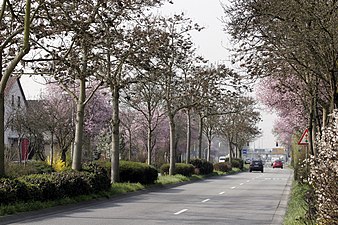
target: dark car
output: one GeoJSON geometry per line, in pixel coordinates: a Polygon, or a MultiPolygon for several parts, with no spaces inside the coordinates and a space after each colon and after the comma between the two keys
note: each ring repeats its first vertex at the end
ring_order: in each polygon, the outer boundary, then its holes
{"type": "Polygon", "coordinates": [[[283,169],[283,162],[280,160],[275,160],[272,165],[273,168],[279,168],[283,169]]]}
{"type": "Polygon", "coordinates": [[[263,174],[263,166],[264,168],[262,160],[253,160],[250,165],[249,170],[250,172],[255,171],[261,171],[263,174]]]}

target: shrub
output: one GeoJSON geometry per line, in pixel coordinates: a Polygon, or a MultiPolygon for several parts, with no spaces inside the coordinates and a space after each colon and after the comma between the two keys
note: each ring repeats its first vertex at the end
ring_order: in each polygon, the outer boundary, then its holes
{"type": "MultiPolygon", "coordinates": [[[[175,165],[175,169],[174,174],[180,174],[188,177],[192,175],[194,172],[194,166],[192,164],[176,163],[175,165]]],[[[169,174],[169,169],[170,165],[168,164],[163,164],[160,169],[160,171],[162,175],[169,174]]]]}
{"type": "Polygon", "coordinates": [[[107,190],[110,188],[111,184],[111,182],[109,174],[106,168],[103,167],[96,163],[91,163],[87,164],[84,164],[83,166],[83,170],[89,173],[88,177],[88,181],[92,188],[93,188],[94,192],[98,192],[103,190],[107,190]]]}
{"type": "Polygon", "coordinates": [[[21,182],[25,183],[29,188],[29,192],[31,196],[29,198],[33,200],[43,201],[48,200],[53,200],[58,198],[59,194],[56,188],[55,181],[53,183],[53,179],[51,179],[51,175],[37,174],[31,174],[33,175],[29,175],[18,178],[21,182]]]}
{"type": "Polygon", "coordinates": [[[189,162],[194,166],[195,170],[196,175],[197,174],[200,174],[204,175],[209,174],[213,172],[213,165],[212,163],[207,161],[203,159],[194,159],[189,162]]]}
{"type": "Polygon", "coordinates": [[[228,162],[222,162],[214,164],[214,170],[220,171],[223,172],[227,172],[231,171],[232,167],[231,166],[228,162]]]}
{"type": "MultiPolygon", "coordinates": [[[[232,167],[239,168],[241,171],[243,168],[243,163],[244,163],[242,159],[238,158],[232,158],[231,165],[232,167]]],[[[229,158],[228,159],[227,157],[226,162],[229,162],[229,158]]]]}
{"type": "Polygon", "coordinates": [[[120,168],[119,166],[120,171],[119,176],[120,174],[120,181],[123,182],[139,183],[144,184],[153,184],[158,178],[158,171],[153,166],[149,166],[148,164],[136,162],[126,161],[121,161],[120,164],[120,168]]]}
{"type": "Polygon", "coordinates": [[[338,218],[338,170],[338,150],[337,146],[338,126],[338,110],[334,110],[330,122],[327,127],[324,128],[321,136],[317,138],[316,145],[317,153],[318,151],[317,157],[311,157],[310,162],[310,170],[309,181],[312,186],[313,184],[315,202],[317,213],[317,224],[337,224],[338,218]]]}
{"type": "Polygon", "coordinates": [[[16,179],[1,178],[0,181],[0,203],[3,204],[7,204],[23,200],[27,200],[28,198],[28,191],[27,186],[23,183],[16,179]]]}
{"type": "Polygon", "coordinates": [[[66,162],[62,161],[61,159],[57,159],[53,165],[52,164],[53,169],[57,172],[59,172],[63,171],[67,169],[66,162]]]}

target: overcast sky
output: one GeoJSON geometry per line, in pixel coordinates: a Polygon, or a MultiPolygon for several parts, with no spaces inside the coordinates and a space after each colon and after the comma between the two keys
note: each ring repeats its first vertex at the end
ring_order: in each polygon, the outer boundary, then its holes
{"type": "MultiPolygon", "coordinates": [[[[231,46],[229,38],[224,30],[224,26],[221,21],[224,14],[220,3],[227,3],[227,0],[174,0],[174,4],[167,4],[159,11],[166,15],[171,15],[183,12],[195,22],[206,28],[200,32],[196,32],[192,33],[192,39],[196,45],[198,54],[209,60],[212,63],[223,63],[227,65],[231,68],[230,60],[231,56],[229,50],[231,46]]],[[[254,142],[250,143],[250,147],[261,148],[274,148],[276,140],[271,131],[276,116],[261,110],[263,122],[258,125],[262,129],[263,133],[262,137],[258,139],[254,142]]],[[[22,82],[23,87],[28,99],[34,98],[38,97],[43,87],[35,82],[31,79],[33,78],[23,77],[22,82]]],[[[40,82],[40,79],[34,79],[40,82]]]]}

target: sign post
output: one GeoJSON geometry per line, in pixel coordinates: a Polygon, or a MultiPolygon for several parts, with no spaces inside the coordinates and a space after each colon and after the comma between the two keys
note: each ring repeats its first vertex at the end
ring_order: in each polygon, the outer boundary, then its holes
{"type": "Polygon", "coordinates": [[[308,129],[305,129],[305,130],[302,135],[299,141],[298,140],[298,145],[308,145],[309,143],[309,134],[308,129]]]}
{"type": "Polygon", "coordinates": [[[309,148],[308,150],[309,140],[309,133],[308,129],[305,129],[305,130],[302,135],[299,141],[298,140],[298,145],[302,145],[305,146],[306,150],[305,149],[306,153],[305,151],[306,155],[306,171],[308,175],[308,154],[309,148]]]}

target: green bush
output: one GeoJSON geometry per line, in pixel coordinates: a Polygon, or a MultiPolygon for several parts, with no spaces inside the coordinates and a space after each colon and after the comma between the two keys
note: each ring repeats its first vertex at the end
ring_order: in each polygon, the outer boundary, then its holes
{"type": "Polygon", "coordinates": [[[120,181],[123,182],[139,183],[144,184],[153,184],[158,178],[158,171],[152,166],[147,165],[149,164],[136,162],[126,161],[122,161],[121,160],[119,169],[120,181]]]}
{"type": "Polygon", "coordinates": [[[228,162],[222,162],[214,164],[214,170],[220,171],[223,172],[227,172],[231,171],[232,167],[231,166],[228,162]]]}
{"type": "Polygon", "coordinates": [[[94,192],[98,192],[104,190],[108,190],[111,186],[111,182],[109,174],[106,168],[103,167],[96,163],[91,163],[87,164],[84,164],[82,168],[83,168],[83,171],[90,173],[88,176],[88,181],[92,188],[93,188],[94,192]]]}
{"type": "Polygon", "coordinates": [[[50,174],[49,175],[41,174],[34,174],[30,175],[24,176],[18,178],[18,180],[26,184],[26,185],[29,189],[29,192],[31,196],[29,196],[30,199],[38,201],[54,200],[58,198],[60,195],[57,189],[56,188],[56,183],[52,178],[50,174]]]}
{"type": "MultiPolygon", "coordinates": [[[[243,169],[243,165],[244,163],[242,159],[238,158],[232,158],[231,165],[232,167],[239,168],[241,170],[243,169]]],[[[226,162],[229,162],[229,158],[228,159],[227,157],[226,162]]]]}
{"type": "MultiPolygon", "coordinates": [[[[175,169],[174,174],[180,174],[189,177],[194,173],[194,166],[192,164],[176,163],[175,165],[175,169]]],[[[168,164],[163,164],[160,169],[160,171],[162,175],[166,175],[169,174],[169,169],[170,165],[168,164]]]]}
{"type": "Polygon", "coordinates": [[[195,173],[198,174],[204,175],[212,173],[214,169],[212,163],[207,161],[204,159],[194,159],[190,161],[190,165],[191,164],[193,165],[195,169],[195,173]]]}
{"type": "MultiPolygon", "coordinates": [[[[68,171],[59,173],[45,174],[36,174],[28,175],[13,179],[6,178],[0,179],[0,200],[1,204],[7,204],[16,202],[39,201],[46,201],[59,199],[67,197],[72,197],[80,195],[86,195],[96,193],[110,189],[110,181],[106,173],[103,169],[101,172],[92,172],[82,171],[84,172],[68,171]]],[[[96,170],[100,170],[98,167],[96,170]]]]}
{"type": "Polygon", "coordinates": [[[0,181],[0,204],[7,204],[23,200],[28,200],[28,190],[25,184],[16,179],[1,178],[0,181]]]}

